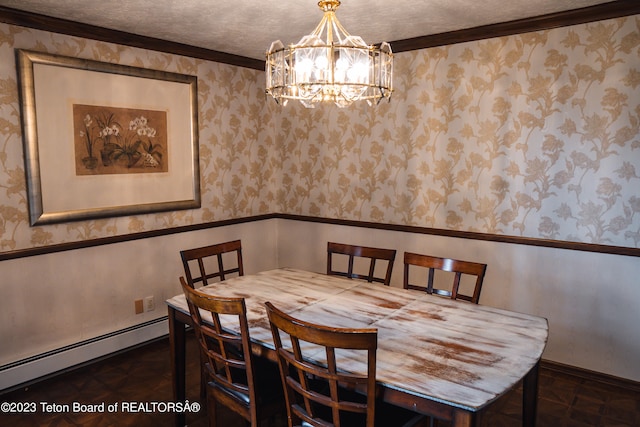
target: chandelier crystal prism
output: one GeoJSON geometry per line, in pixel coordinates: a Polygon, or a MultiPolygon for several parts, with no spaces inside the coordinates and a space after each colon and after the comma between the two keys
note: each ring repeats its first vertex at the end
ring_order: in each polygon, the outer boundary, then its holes
{"type": "Polygon", "coordinates": [[[305,36],[296,44],[292,44],[287,47],[279,40],[272,43],[266,55],[266,92],[273,97],[278,104],[286,105],[289,99],[298,100],[307,108],[313,108],[320,102],[333,102],[339,107],[345,107],[356,101],[365,100],[371,105],[379,103],[383,99],[390,99],[392,93],[393,55],[390,45],[384,41],[380,46],[367,45],[361,37],[350,35],[338,21],[335,12],[341,2],[337,0],[318,1],[318,5],[324,13],[322,20],[311,34],[305,36]]]}

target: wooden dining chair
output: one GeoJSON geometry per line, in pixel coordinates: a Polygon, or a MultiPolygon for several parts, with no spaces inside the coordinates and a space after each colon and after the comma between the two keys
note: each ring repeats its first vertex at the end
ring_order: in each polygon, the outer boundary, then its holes
{"type": "Polygon", "coordinates": [[[293,317],[276,308],[272,303],[267,302],[266,306],[273,337],[287,409],[288,426],[334,426],[338,427],[411,426],[423,421],[424,417],[414,412],[377,403],[376,372],[377,328],[338,328],[310,323],[293,317]],[[366,369],[363,373],[351,373],[341,368],[341,362],[357,357],[353,351],[361,353],[366,369]],[[283,335],[286,341],[291,346],[283,347],[283,335]],[[345,350],[350,351],[343,358],[339,355],[345,350]]]}
{"type": "Polygon", "coordinates": [[[396,254],[396,250],[359,246],[332,242],[328,242],[327,249],[327,275],[336,275],[351,278],[367,280],[369,282],[376,282],[389,286],[391,279],[393,265],[396,254]],[[357,257],[369,259],[367,272],[362,274],[354,272],[354,266],[357,257]],[[347,264],[345,269],[336,269],[333,257],[343,255],[347,257],[347,264]],[[387,262],[387,266],[384,276],[376,274],[376,261],[387,262]]]}
{"type": "Polygon", "coordinates": [[[283,418],[285,411],[283,393],[274,385],[279,383],[279,372],[277,366],[271,362],[254,357],[252,353],[244,298],[227,298],[214,296],[192,288],[183,277],[179,277],[193,322],[194,330],[203,355],[202,364],[207,376],[207,404],[210,426],[216,426],[216,405],[221,404],[242,417],[252,427],[258,426],[261,422],[279,415],[283,418]],[[220,315],[224,315],[225,322],[233,322],[222,327],[220,315]]]}
{"type": "Polygon", "coordinates": [[[236,273],[240,276],[244,275],[241,240],[236,240],[192,249],[182,250],[180,254],[184,268],[187,283],[193,287],[200,281],[204,287],[209,284],[209,280],[217,278],[220,281],[225,280],[227,276],[236,273]],[[223,261],[230,257],[224,255],[235,252],[235,263],[233,267],[225,269],[223,261]]]}
{"type": "Polygon", "coordinates": [[[404,289],[410,289],[423,290],[430,294],[435,294],[449,297],[452,299],[458,299],[467,301],[478,304],[487,265],[482,263],[472,262],[413,253],[405,252],[404,257],[404,289]],[[453,278],[453,282],[449,290],[442,287],[436,288],[434,283],[435,271],[437,270],[454,273],[453,278]],[[411,265],[415,268],[424,268],[428,269],[428,273],[426,285],[416,285],[410,283],[410,269],[411,265]],[[475,283],[472,294],[462,293],[460,289],[461,279],[464,275],[475,276],[475,283]]]}

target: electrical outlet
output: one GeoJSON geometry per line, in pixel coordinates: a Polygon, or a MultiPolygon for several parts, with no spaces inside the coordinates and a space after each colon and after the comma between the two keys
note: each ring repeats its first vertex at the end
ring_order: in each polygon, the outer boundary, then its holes
{"type": "Polygon", "coordinates": [[[155,305],[154,298],[153,296],[149,296],[145,298],[144,299],[144,309],[147,313],[148,312],[155,310],[155,305]]]}
{"type": "Polygon", "coordinates": [[[143,300],[141,299],[134,301],[135,313],[136,314],[140,314],[144,312],[144,309],[143,300]]]}

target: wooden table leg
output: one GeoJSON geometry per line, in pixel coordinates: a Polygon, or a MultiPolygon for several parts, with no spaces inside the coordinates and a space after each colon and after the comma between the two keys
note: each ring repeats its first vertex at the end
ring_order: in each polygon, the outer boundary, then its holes
{"type": "Polygon", "coordinates": [[[538,389],[539,366],[540,362],[538,361],[534,367],[525,375],[523,382],[523,427],[535,427],[536,423],[537,411],[538,389]]]}
{"type": "Polygon", "coordinates": [[[471,412],[459,409],[455,409],[453,412],[453,418],[451,422],[451,427],[474,427],[478,425],[477,420],[476,414],[471,412]]]}
{"type": "MultiPolygon", "coordinates": [[[[177,312],[173,307],[168,307],[168,316],[171,360],[172,378],[173,394],[174,402],[179,402],[184,403],[186,399],[185,371],[186,349],[185,324],[179,321],[176,317],[177,312]]],[[[175,422],[177,427],[181,427],[185,426],[186,421],[184,412],[176,412],[175,417],[175,422]]]]}

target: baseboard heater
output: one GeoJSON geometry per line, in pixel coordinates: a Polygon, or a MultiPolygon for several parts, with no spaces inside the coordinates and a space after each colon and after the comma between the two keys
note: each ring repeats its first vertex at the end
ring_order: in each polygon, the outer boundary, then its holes
{"type": "Polygon", "coordinates": [[[81,365],[157,338],[168,335],[168,321],[166,316],[156,319],[63,347],[0,366],[0,394],[25,386],[37,379],[39,380],[76,366],[81,365]]]}

